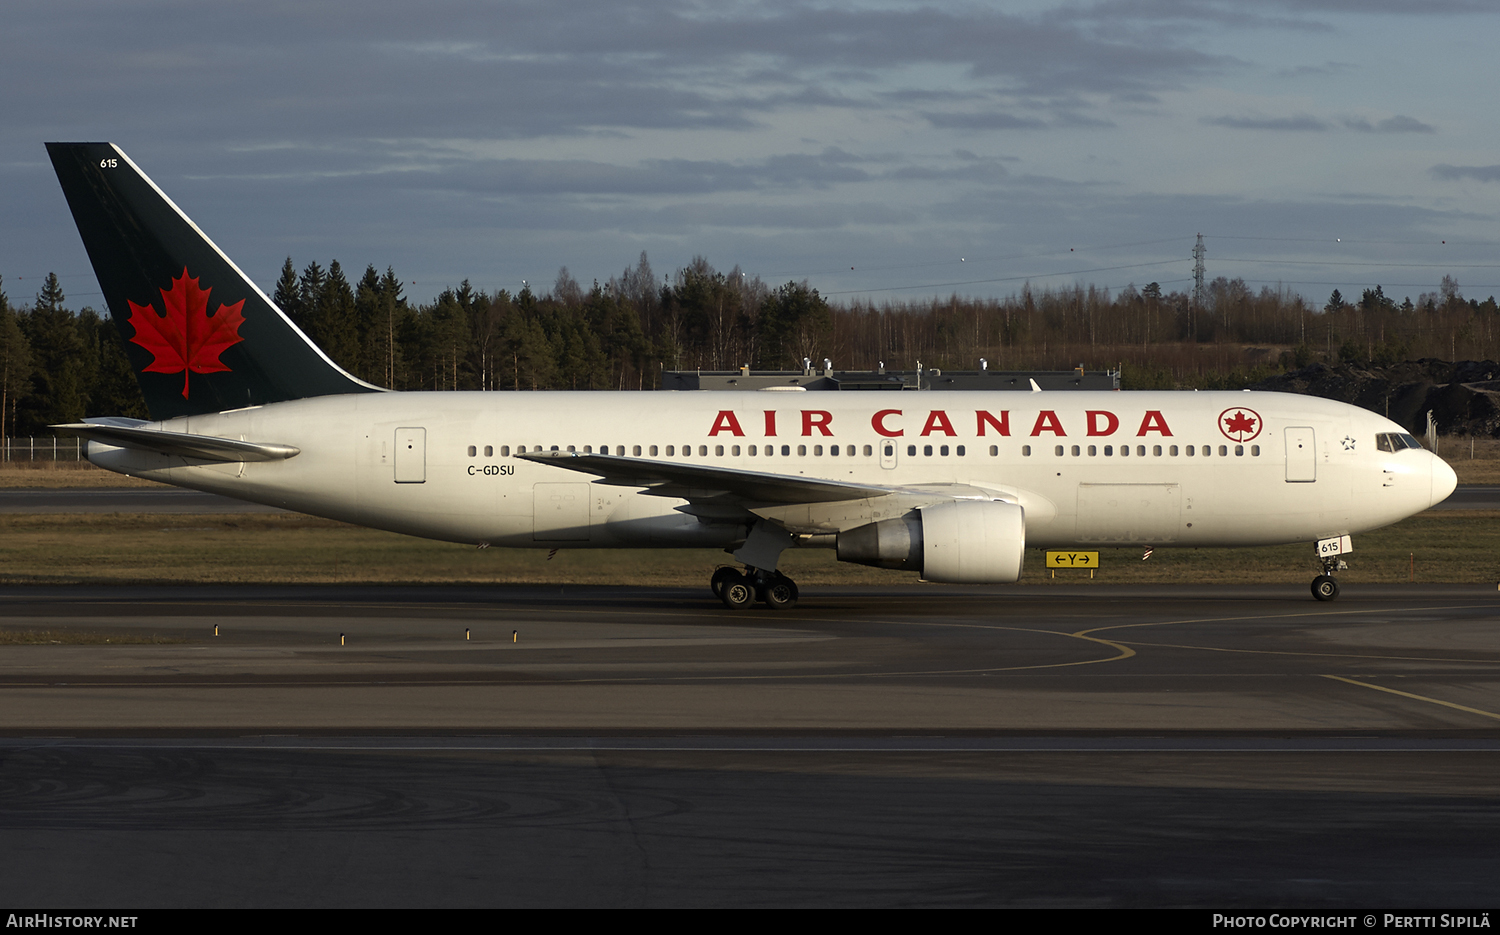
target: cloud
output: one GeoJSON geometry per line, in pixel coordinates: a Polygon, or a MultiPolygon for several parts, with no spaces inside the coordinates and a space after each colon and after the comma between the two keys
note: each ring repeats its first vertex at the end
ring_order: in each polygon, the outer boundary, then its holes
{"type": "Polygon", "coordinates": [[[1403,133],[1407,132],[1428,133],[1436,133],[1436,128],[1411,117],[1403,115],[1396,115],[1374,123],[1361,119],[1354,119],[1342,121],[1347,128],[1363,132],[1388,133],[1403,133]]]}
{"type": "Polygon", "coordinates": [[[1019,129],[1042,129],[1048,126],[1047,121],[1032,117],[1019,117],[1013,114],[1001,112],[960,113],[926,112],[921,115],[934,127],[949,129],[984,130],[1019,129]]]}
{"type": "Polygon", "coordinates": [[[771,3],[706,7],[694,0],[583,0],[563,6],[528,0],[498,6],[473,0],[437,0],[421,9],[395,2],[197,6],[174,0],[121,0],[103,8],[83,0],[54,0],[10,19],[0,39],[0,103],[13,133],[56,124],[61,112],[69,124],[128,127],[141,135],[170,135],[187,113],[200,139],[244,140],[275,126],[282,134],[360,139],[397,125],[411,137],[449,136],[458,127],[477,137],[521,139],[665,129],[743,130],[763,127],[769,115],[813,107],[861,111],[897,95],[984,96],[1032,107],[1071,98],[1096,108],[1110,95],[1150,96],[1223,71],[1235,61],[1157,35],[1099,34],[1087,22],[973,6],[771,3]]]}
{"type": "Polygon", "coordinates": [[[1500,165],[1480,166],[1458,166],[1446,164],[1439,164],[1432,167],[1430,171],[1434,177],[1443,180],[1459,180],[1468,179],[1483,182],[1500,181],[1500,165]]]}
{"type": "Polygon", "coordinates": [[[1299,115],[1290,117],[1243,117],[1227,116],[1202,118],[1201,123],[1238,129],[1286,131],[1323,131],[1329,129],[1329,124],[1322,120],[1308,115],[1299,115]]]}
{"type": "Polygon", "coordinates": [[[1439,15],[1492,14],[1496,11],[1488,0],[1103,0],[1071,11],[1076,15],[1113,19],[1208,21],[1257,25],[1286,25],[1302,29],[1308,24],[1304,17],[1309,13],[1332,14],[1374,14],[1426,16],[1439,15]]]}
{"type": "Polygon", "coordinates": [[[1299,78],[1314,75],[1318,76],[1340,74],[1356,68],[1352,63],[1329,61],[1320,66],[1303,65],[1276,71],[1275,76],[1285,78],[1299,78]]]}

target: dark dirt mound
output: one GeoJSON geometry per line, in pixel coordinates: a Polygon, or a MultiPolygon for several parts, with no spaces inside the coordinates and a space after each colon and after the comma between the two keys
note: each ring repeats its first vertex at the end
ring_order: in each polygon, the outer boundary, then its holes
{"type": "Polygon", "coordinates": [[[1493,361],[1469,361],[1451,362],[1428,358],[1387,366],[1378,366],[1347,363],[1335,366],[1319,363],[1265,380],[1249,388],[1259,390],[1300,393],[1347,402],[1387,416],[1417,435],[1425,433],[1429,409],[1441,433],[1500,437],[1500,365],[1493,361]]]}

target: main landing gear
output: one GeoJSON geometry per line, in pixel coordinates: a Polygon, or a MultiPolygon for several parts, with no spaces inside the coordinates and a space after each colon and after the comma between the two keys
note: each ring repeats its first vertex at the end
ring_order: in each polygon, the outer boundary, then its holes
{"type": "Polygon", "coordinates": [[[1335,556],[1321,557],[1324,572],[1313,579],[1311,586],[1312,595],[1320,602],[1333,601],[1339,594],[1339,585],[1333,576],[1336,571],[1347,568],[1347,564],[1335,556]]]}
{"type": "Polygon", "coordinates": [[[710,586],[714,594],[730,609],[743,609],[758,600],[777,610],[791,609],[798,601],[798,588],[794,581],[779,572],[767,572],[746,565],[744,573],[727,566],[716,570],[711,578],[710,586]]]}

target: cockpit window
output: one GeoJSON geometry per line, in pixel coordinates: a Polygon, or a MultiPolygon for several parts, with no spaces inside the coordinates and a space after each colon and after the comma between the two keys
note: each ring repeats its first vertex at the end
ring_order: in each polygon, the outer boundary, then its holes
{"type": "Polygon", "coordinates": [[[1401,433],[1382,433],[1377,436],[1377,449],[1381,451],[1394,452],[1409,448],[1421,448],[1420,444],[1411,434],[1401,433]]]}

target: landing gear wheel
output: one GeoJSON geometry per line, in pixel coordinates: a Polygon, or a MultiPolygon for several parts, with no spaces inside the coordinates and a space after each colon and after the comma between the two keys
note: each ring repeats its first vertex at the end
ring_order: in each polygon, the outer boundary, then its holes
{"type": "Polygon", "coordinates": [[[733,610],[743,609],[751,605],[756,599],[756,591],[751,582],[744,576],[730,569],[728,574],[720,587],[719,596],[726,607],[733,610]]]}
{"type": "Polygon", "coordinates": [[[1339,587],[1336,579],[1328,575],[1319,575],[1312,581],[1311,588],[1313,596],[1319,601],[1325,602],[1335,599],[1339,593],[1339,587]]]}
{"type": "Polygon", "coordinates": [[[796,605],[798,598],[798,588],[790,578],[777,574],[766,581],[760,588],[760,597],[771,609],[782,610],[790,609],[796,605]]]}
{"type": "Polygon", "coordinates": [[[739,573],[733,568],[727,566],[716,569],[711,578],[710,585],[713,595],[717,598],[722,598],[722,590],[725,583],[735,577],[740,577],[739,573]]]}

